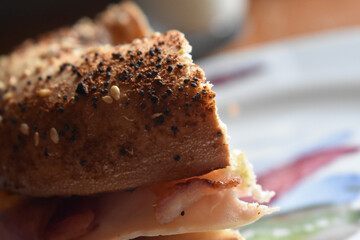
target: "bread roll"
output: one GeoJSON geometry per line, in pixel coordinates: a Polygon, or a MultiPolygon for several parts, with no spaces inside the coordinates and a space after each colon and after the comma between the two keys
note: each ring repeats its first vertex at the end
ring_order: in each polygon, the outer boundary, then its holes
{"type": "MultiPolygon", "coordinates": [[[[194,65],[189,54],[191,48],[182,33],[171,31],[161,35],[155,34],[148,38],[137,39],[129,44],[114,46],[106,45],[102,46],[59,49],[52,55],[33,55],[32,62],[41,58],[40,65],[27,73],[25,69],[8,71],[0,93],[0,180],[2,188],[15,192],[34,196],[73,195],[85,195],[111,191],[124,190],[158,182],[185,178],[203,174],[228,165],[229,155],[225,132],[217,116],[213,91],[210,84],[205,82],[204,72],[199,66],[194,65]]],[[[8,63],[4,66],[9,66],[17,63],[8,63]]]]}

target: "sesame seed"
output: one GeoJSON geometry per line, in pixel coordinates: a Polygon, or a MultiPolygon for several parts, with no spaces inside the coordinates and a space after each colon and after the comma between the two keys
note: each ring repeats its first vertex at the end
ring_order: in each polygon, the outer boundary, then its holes
{"type": "Polygon", "coordinates": [[[139,56],[143,53],[141,51],[137,51],[137,55],[139,56]]]}
{"type": "Polygon", "coordinates": [[[36,131],[38,130],[38,126],[36,124],[33,126],[33,130],[36,131]]]}
{"type": "Polygon", "coordinates": [[[125,155],[126,154],[126,150],[125,149],[121,149],[120,152],[121,155],[125,155]]]}
{"type": "Polygon", "coordinates": [[[130,104],[130,100],[128,99],[125,101],[125,105],[128,106],[130,104]]]}
{"type": "Polygon", "coordinates": [[[104,88],[105,89],[100,89],[100,93],[103,94],[107,94],[108,93],[108,89],[104,88]]]}
{"type": "Polygon", "coordinates": [[[194,82],[195,81],[198,81],[198,78],[197,77],[193,77],[194,82]]]}
{"type": "Polygon", "coordinates": [[[41,89],[38,91],[38,95],[41,97],[48,97],[51,93],[52,92],[48,89],[44,88],[45,89],[41,89]]]}
{"type": "Polygon", "coordinates": [[[166,91],[167,94],[171,95],[173,91],[172,91],[169,87],[166,91]]]}
{"type": "Polygon", "coordinates": [[[22,123],[20,127],[21,134],[22,133],[25,135],[29,135],[29,128],[28,124],[24,123],[22,123]]]}
{"type": "Polygon", "coordinates": [[[197,93],[196,95],[192,97],[192,101],[194,102],[198,100],[201,96],[200,93],[197,93]]]}
{"type": "Polygon", "coordinates": [[[149,92],[150,94],[155,95],[157,94],[156,90],[154,89],[150,89],[149,92]]]}
{"type": "Polygon", "coordinates": [[[156,84],[160,86],[163,86],[163,84],[161,80],[156,80],[156,84]]]}
{"type": "Polygon", "coordinates": [[[35,132],[34,137],[34,145],[37,146],[39,145],[40,135],[39,137],[39,132],[35,132]]]}
{"type": "Polygon", "coordinates": [[[89,79],[88,78],[84,78],[83,81],[85,84],[89,79]]]}
{"type": "Polygon", "coordinates": [[[133,61],[131,61],[129,65],[131,67],[135,66],[135,62],[133,61]]]}
{"type": "Polygon", "coordinates": [[[193,105],[190,103],[186,103],[186,107],[191,107],[193,105]]]}
{"type": "Polygon", "coordinates": [[[168,95],[165,93],[160,96],[164,99],[167,98],[168,95]]]}
{"type": "Polygon", "coordinates": [[[158,71],[157,70],[153,70],[152,74],[153,72],[153,75],[157,75],[158,73],[158,71]]]}
{"type": "Polygon", "coordinates": [[[48,157],[49,155],[48,151],[49,150],[45,149],[44,154],[45,157],[48,157]]]}
{"type": "Polygon", "coordinates": [[[137,64],[133,67],[137,70],[138,70],[140,66],[138,65],[140,64],[137,64]]]}
{"type": "Polygon", "coordinates": [[[51,128],[50,131],[50,139],[56,144],[60,143],[59,142],[59,136],[57,130],[55,128],[51,128]]]}
{"type": "Polygon", "coordinates": [[[95,52],[97,53],[94,53],[94,56],[97,57],[99,56],[99,53],[95,52]]]}
{"type": "Polygon", "coordinates": [[[178,129],[176,126],[171,126],[171,130],[175,133],[179,130],[178,129]]]}
{"type": "Polygon", "coordinates": [[[146,75],[147,77],[151,77],[152,75],[152,73],[151,72],[147,72],[146,75]]]}
{"type": "Polygon", "coordinates": [[[64,113],[64,107],[61,107],[57,110],[61,113],[64,113]]]}
{"type": "Polygon", "coordinates": [[[184,83],[188,83],[190,80],[191,79],[184,79],[184,83]]]}
{"type": "Polygon", "coordinates": [[[165,116],[161,115],[155,118],[155,126],[157,126],[163,124],[164,120],[164,117],[165,116]]]}
{"type": "Polygon", "coordinates": [[[106,96],[102,97],[102,100],[106,103],[110,104],[113,103],[113,98],[110,96],[106,96]]]}
{"type": "Polygon", "coordinates": [[[162,59],[162,57],[160,56],[158,56],[157,60],[160,62],[162,59]]]}
{"type": "Polygon", "coordinates": [[[98,97],[96,96],[95,95],[92,99],[93,103],[94,102],[98,101],[98,97]]]}
{"type": "Polygon", "coordinates": [[[142,97],[144,94],[144,90],[140,90],[139,92],[142,97]]]}
{"type": "Polygon", "coordinates": [[[173,68],[172,66],[168,66],[167,71],[170,72],[174,69],[173,68]]]}
{"type": "Polygon", "coordinates": [[[190,84],[192,87],[197,87],[197,83],[193,82],[190,84]]]}
{"type": "Polygon", "coordinates": [[[124,61],[124,57],[121,56],[119,59],[120,61],[124,61]]]}
{"type": "Polygon", "coordinates": [[[103,62],[101,60],[98,65],[99,67],[103,66],[103,62]]]}
{"type": "Polygon", "coordinates": [[[121,56],[121,54],[119,53],[112,53],[112,57],[115,58],[120,58],[121,56]]]}
{"type": "Polygon", "coordinates": [[[151,96],[151,101],[153,104],[157,104],[159,100],[160,99],[156,96],[151,96]]]}
{"type": "Polygon", "coordinates": [[[104,71],[102,67],[99,67],[98,70],[98,72],[103,73],[104,71]]]}
{"type": "Polygon", "coordinates": [[[105,87],[109,86],[110,82],[109,81],[105,81],[107,82],[104,82],[104,87],[105,87]]]}
{"type": "Polygon", "coordinates": [[[138,79],[142,78],[143,74],[141,73],[139,73],[137,77],[138,79]]]}
{"type": "Polygon", "coordinates": [[[176,162],[180,161],[181,157],[178,155],[177,154],[174,158],[174,159],[176,162]]]}
{"type": "Polygon", "coordinates": [[[185,214],[185,212],[183,210],[181,213],[181,216],[184,216],[185,214]]]}
{"type": "Polygon", "coordinates": [[[31,81],[27,81],[27,85],[30,86],[31,85],[31,81]]]}
{"type": "Polygon", "coordinates": [[[110,93],[111,97],[115,99],[116,100],[120,100],[120,90],[118,86],[113,85],[110,89],[110,93]]]}
{"type": "Polygon", "coordinates": [[[132,54],[130,54],[130,58],[133,59],[135,56],[132,54]]]}
{"type": "Polygon", "coordinates": [[[166,61],[168,63],[170,63],[171,62],[171,58],[169,56],[166,61]]]}
{"type": "Polygon", "coordinates": [[[205,95],[207,94],[206,90],[202,90],[202,94],[205,95]]]}
{"type": "Polygon", "coordinates": [[[75,92],[80,95],[86,95],[88,94],[86,86],[83,82],[80,82],[77,87],[75,92]]]}
{"type": "Polygon", "coordinates": [[[177,66],[179,69],[183,68],[183,65],[181,64],[177,64],[177,66]]]}
{"type": "Polygon", "coordinates": [[[88,62],[89,62],[89,58],[85,58],[85,61],[88,62]]]}
{"type": "Polygon", "coordinates": [[[111,77],[111,72],[109,71],[106,72],[106,77],[109,77],[107,78],[111,77]]]}
{"type": "Polygon", "coordinates": [[[47,80],[51,79],[53,77],[51,75],[47,75],[47,80]]]}
{"type": "Polygon", "coordinates": [[[220,131],[218,131],[217,134],[218,136],[222,136],[222,132],[220,131]]]}
{"type": "Polygon", "coordinates": [[[83,159],[81,162],[80,160],[80,165],[84,167],[86,164],[86,163],[83,159]]]}
{"type": "Polygon", "coordinates": [[[42,79],[42,77],[40,75],[38,78],[38,81],[41,81],[42,79]]]}
{"type": "Polygon", "coordinates": [[[111,65],[110,67],[109,65],[107,68],[107,71],[111,71],[112,69],[111,65]]]}
{"type": "Polygon", "coordinates": [[[168,109],[167,108],[164,112],[164,115],[169,115],[170,114],[170,110],[168,109]]]}
{"type": "Polygon", "coordinates": [[[96,92],[97,88],[96,86],[95,86],[91,88],[91,92],[96,92]]]}
{"type": "Polygon", "coordinates": [[[181,85],[178,89],[180,92],[183,91],[184,87],[182,86],[181,85]]]}
{"type": "Polygon", "coordinates": [[[155,67],[157,68],[161,68],[162,65],[160,64],[162,63],[158,63],[158,65],[157,63],[155,67]]]}
{"type": "Polygon", "coordinates": [[[153,49],[149,49],[151,50],[149,52],[151,56],[155,56],[155,53],[153,49]]]}

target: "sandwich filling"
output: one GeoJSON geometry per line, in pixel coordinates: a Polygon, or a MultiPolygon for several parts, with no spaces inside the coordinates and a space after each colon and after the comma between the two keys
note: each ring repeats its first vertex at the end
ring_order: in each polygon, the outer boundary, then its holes
{"type": "Polygon", "coordinates": [[[8,235],[10,240],[23,239],[28,240],[32,239],[63,240],[80,239],[87,240],[108,239],[119,240],[132,239],[143,236],[175,235],[188,233],[212,231],[242,226],[253,222],[265,215],[273,212],[278,209],[259,204],[270,200],[274,193],[270,191],[263,191],[260,186],[256,184],[256,179],[251,166],[247,161],[243,153],[239,151],[234,151],[231,156],[231,166],[211,172],[205,175],[177,181],[162,183],[121,192],[108,193],[84,197],[75,197],[64,199],[57,198],[45,199],[23,199],[7,209],[3,211],[0,222],[0,233],[3,237],[8,235]],[[245,202],[249,197],[253,197],[254,202],[245,202]]]}

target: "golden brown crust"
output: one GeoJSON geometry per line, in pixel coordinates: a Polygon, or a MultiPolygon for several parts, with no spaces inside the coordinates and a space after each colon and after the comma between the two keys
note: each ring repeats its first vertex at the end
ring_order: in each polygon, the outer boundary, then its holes
{"type": "Polygon", "coordinates": [[[98,24],[102,26],[106,29],[109,34],[110,38],[110,42],[113,44],[119,44],[125,42],[129,42],[134,39],[150,35],[152,31],[149,25],[145,16],[142,12],[137,5],[130,1],[125,1],[120,4],[116,4],[109,6],[107,10],[100,14],[97,19],[98,24]]]}
{"type": "Polygon", "coordinates": [[[65,27],[42,35],[35,41],[31,39],[27,40],[13,51],[9,56],[0,56],[0,89],[2,88],[1,82],[11,77],[16,78],[21,78],[25,75],[29,75],[43,71],[46,67],[49,61],[56,62],[57,60],[75,49],[104,44],[118,44],[131,41],[136,38],[147,36],[152,32],[146,18],[137,5],[129,1],[125,1],[118,4],[111,5],[94,20],[86,18],[79,20],[76,24],[71,27],[65,27]]]}
{"type": "Polygon", "coordinates": [[[207,83],[203,72],[189,57],[190,47],[182,34],[176,31],[171,31],[162,35],[156,34],[149,38],[137,39],[127,45],[77,48],[57,51],[55,60],[52,56],[42,56],[42,70],[26,73],[16,73],[16,77],[9,75],[0,96],[1,121],[0,126],[0,178],[2,187],[15,192],[36,196],[65,195],[82,195],[108,191],[123,190],[162,181],[166,181],[201,175],[215,169],[227,166],[229,159],[228,147],[217,117],[214,98],[215,94],[207,83]]]}

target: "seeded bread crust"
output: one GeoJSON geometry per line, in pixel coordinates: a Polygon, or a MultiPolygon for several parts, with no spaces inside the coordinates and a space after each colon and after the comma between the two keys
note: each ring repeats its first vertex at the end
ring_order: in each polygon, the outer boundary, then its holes
{"type": "Polygon", "coordinates": [[[210,84],[206,83],[203,70],[193,63],[189,54],[191,48],[182,33],[171,31],[163,34],[155,34],[148,38],[136,39],[132,43],[115,46],[87,47],[57,51],[56,61],[51,60],[53,56],[42,56],[43,70],[29,74],[20,74],[23,78],[7,78],[0,93],[0,179],[1,187],[11,191],[34,196],[73,195],[85,195],[111,191],[124,190],[159,182],[185,178],[203,174],[229,164],[229,154],[225,131],[221,127],[217,116],[213,91],[210,84]]]}
{"type": "Polygon", "coordinates": [[[39,73],[45,70],[50,61],[54,63],[66,56],[69,52],[73,52],[76,49],[81,49],[87,46],[93,46],[107,44],[113,45],[131,42],[134,39],[150,35],[152,31],[144,15],[137,5],[129,1],[124,1],[120,3],[111,5],[93,20],[88,18],[82,18],[74,25],[70,27],[65,27],[39,36],[36,41],[32,39],[27,40],[13,51],[9,56],[0,56],[0,90],[4,88],[1,82],[11,77],[13,82],[17,79],[23,79],[35,73],[39,73]]]}

